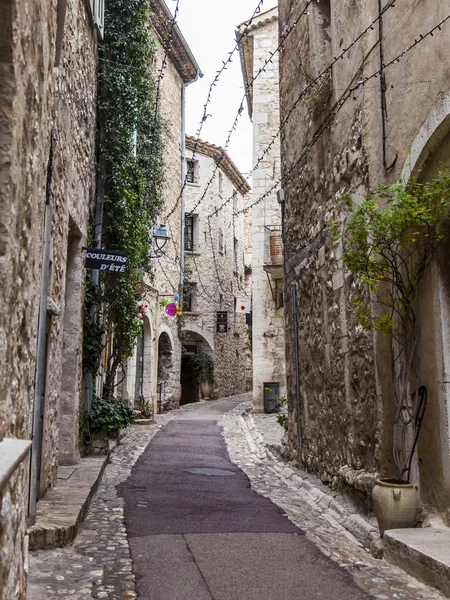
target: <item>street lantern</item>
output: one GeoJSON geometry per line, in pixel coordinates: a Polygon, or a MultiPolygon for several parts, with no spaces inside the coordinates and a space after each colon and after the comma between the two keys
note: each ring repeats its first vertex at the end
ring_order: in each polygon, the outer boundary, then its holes
{"type": "Polygon", "coordinates": [[[149,258],[161,258],[165,254],[164,249],[167,243],[170,239],[165,225],[161,224],[157,230],[154,233],[153,237],[155,241],[155,246],[156,248],[155,255],[149,258]]]}

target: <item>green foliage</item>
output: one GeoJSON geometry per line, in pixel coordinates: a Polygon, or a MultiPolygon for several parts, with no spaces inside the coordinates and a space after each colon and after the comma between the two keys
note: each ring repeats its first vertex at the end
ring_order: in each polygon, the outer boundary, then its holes
{"type": "Polygon", "coordinates": [[[124,360],[131,356],[141,329],[136,310],[135,295],[139,280],[136,269],[150,270],[150,252],[155,220],[161,205],[161,188],[163,179],[162,152],[162,124],[156,112],[156,94],[153,74],[156,46],[148,27],[150,8],[150,0],[108,0],[105,6],[105,37],[100,49],[99,101],[100,159],[100,178],[104,183],[104,210],[102,244],[104,248],[128,252],[128,267],[125,273],[102,273],[101,287],[102,291],[101,303],[104,320],[113,336],[113,346],[110,354],[105,385],[106,394],[112,394],[116,372],[124,360]]]}
{"type": "MultiPolygon", "coordinates": [[[[287,412],[279,412],[276,419],[278,424],[286,430],[288,429],[288,414],[285,413],[287,412]]],[[[287,396],[277,396],[278,403],[280,408],[287,410],[288,403],[288,399],[287,396]]]]}
{"type": "Polygon", "coordinates": [[[303,101],[310,115],[314,119],[316,119],[328,105],[332,91],[332,82],[330,73],[326,73],[323,77],[312,86],[306,94],[303,101]]]}
{"type": "Polygon", "coordinates": [[[215,382],[214,373],[214,361],[211,355],[201,352],[198,354],[190,357],[189,361],[193,368],[199,380],[212,384],[216,383],[215,382]]]}
{"type": "Polygon", "coordinates": [[[103,335],[105,332],[105,328],[100,322],[100,316],[97,312],[93,320],[92,311],[99,305],[100,299],[100,295],[89,276],[85,282],[85,295],[84,299],[85,303],[83,331],[83,371],[90,372],[95,376],[100,366],[103,349],[103,335]]]}
{"type": "MultiPolygon", "coordinates": [[[[447,238],[450,212],[450,170],[444,170],[434,179],[426,183],[412,183],[407,185],[400,181],[390,186],[378,185],[361,204],[352,204],[344,232],[337,222],[330,223],[329,230],[335,240],[343,236],[344,246],[343,261],[348,269],[357,275],[367,291],[377,293],[378,300],[384,308],[372,324],[365,297],[360,294],[356,297],[353,308],[362,326],[367,329],[373,324],[376,329],[388,335],[395,335],[398,329],[398,322],[410,317],[420,281],[426,268],[434,256],[440,242],[447,238]]],[[[347,196],[345,202],[349,205],[347,196]]]]}
{"type": "Polygon", "coordinates": [[[247,326],[247,330],[246,332],[247,336],[247,340],[245,345],[245,349],[250,351],[252,354],[253,348],[253,337],[252,326],[247,326]]]}
{"type": "Polygon", "coordinates": [[[133,422],[134,418],[133,410],[125,403],[113,396],[102,398],[94,395],[91,412],[85,416],[91,432],[115,432],[127,427],[133,422]]]}
{"type": "MultiPolygon", "coordinates": [[[[282,396],[278,395],[274,395],[277,401],[277,409],[278,413],[276,419],[277,423],[287,431],[288,427],[288,416],[287,412],[288,406],[288,399],[286,395],[282,396]]],[[[272,392],[274,390],[269,387],[265,387],[264,390],[272,392]]]]}

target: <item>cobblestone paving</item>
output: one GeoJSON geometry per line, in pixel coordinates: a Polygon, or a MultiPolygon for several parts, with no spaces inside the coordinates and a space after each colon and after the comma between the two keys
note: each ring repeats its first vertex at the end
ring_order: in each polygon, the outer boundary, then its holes
{"type": "MultiPolygon", "coordinates": [[[[257,429],[250,437],[241,416],[243,409],[250,407],[249,403],[244,403],[235,409],[225,414],[219,423],[222,427],[231,460],[247,474],[254,490],[270,499],[284,510],[289,519],[305,531],[307,536],[328,556],[352,574],[356,583],[373,597],[382,600],[400,599],[411,600],[436,600],[445,598],[438,591],[423,584],[403,571],[382,560],[377,560],[338,522],[340,515],[334,514],[323,497],[319,498],[316,487],[311,485],[309,481],[300,477],[288,466],[269,453],[265,453],[264,448],[254,440],[260,433],[265,443],[276,443],[280,438],[280,432],[273,417],[256,415],[257,429]]],[[[328,501],[332,501],[331,494],[328,501]]]]}
{"type": "MultiPolygon", "coordinates": [[[[30,571],[27,600],[57,600],[64,598],[87,600],[102,598],[120,600],[136,598],[135,579],[124,522],[123,501],[116,493],[116,486],[127,479],[134,465],[152,438],[167,422],[195,409],[197,405],[192,405],[157,417],[157,424],[144,426],[131,426],[116,449],[106,469],[81,530],[72,546],[55,550],[34,552],[30,554],[30,571]]],[[[270,454],[266,455],[240,424],[242,406],[224,415],[221,421],[231,460],[246,472],[254,489],[283,508],[289,518],[306,532],[322,551],[351,573],[358,584],[372,596],[381,600],[400,599],[438,600],[444,597],[388,563],[374,559],[337,521],[316,504],[315,488],[293,474],[292,470],[270,454]]],[[[266,442],[275,443],[279,432],[270,418],[257,418],[257,422],[263,433],[266,442]]]]}
{"type": "Polygon", "coordinates": [[[163,425],[183,414],[194,410],[199,404],[187,406],[167,414],[156,416],[157,423],[150,425],[135,425],[130,427],[112,455],[110,461],[105,470],[99,487],[93,498],[89,512],[73,545],[60,549],[34,552],[30,553],[27,600],[59,600],[66,597],[75,600],[86,600],[105,598],[109,600],[120,600],[136,598],[134,574],[124,521],[124,500],[117,495],[116,486],[128,478],[134,465],[150,441],[163,425]]]}

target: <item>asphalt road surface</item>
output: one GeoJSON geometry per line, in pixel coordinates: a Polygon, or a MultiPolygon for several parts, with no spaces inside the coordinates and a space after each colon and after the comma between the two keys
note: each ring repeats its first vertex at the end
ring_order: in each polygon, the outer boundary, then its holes
{"type": "Polygon", "coordinates": [[[119,491],[125,500],[125,516],[139,600],[360,600],[369,598],[353,582],[350,575],[320,552],[312,542],[284,516],[280,508],[251,489],[247,476],[230,461],[217,421],[223,413],[235,407],[239,400],[227,400],[201,405],[183,418],[169,423],[153,439],[137,463],[128,481],[120,486],[119,491]]]}

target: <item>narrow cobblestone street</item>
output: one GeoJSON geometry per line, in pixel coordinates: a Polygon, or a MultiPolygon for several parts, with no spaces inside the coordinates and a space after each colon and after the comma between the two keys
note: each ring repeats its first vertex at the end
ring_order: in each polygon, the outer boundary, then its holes
{"type": "MultiPolygon", "coordinates": [[[[323,554],[344,570],[343,577],[351,576],[355,585],[353,598],[371,597],[381,599],[401,598],[406,599],[435,600],[444,597],[386,562],[374,559],[350,533],[318,503],[318,489],[300,477],[257,444],[258,437],[275,443],[277,436],[273,418],[257,418],[256,442],[252,442],[241,425],[243,410],[248,407],[248,395],[216,403],[191,405],[165,415],[157,416],[158,424],[146,426],[132,426],[116,449],[106,470],[80,533],[72,546],[63,549],[35,552],[30,555],[30,571],[28,600],[51,600],[68,597],[80,600],[95,598],[121,599],[128,598],[147,598],[136,593],[136,569],[133,565],[124,517],[124,499],[116,492],[119,485],[125,490],[132,470],[154,436],[170,422],[183,418],[184,427],[195,424],[198,417],[205,420],[205,412],[212,411],[210,418],[212,424],[216,419],[221,427],[231,461],[248,476],[253,490],[280,507],[300,533],[305,532],[307,540],[319,548],[323,554]],[[225,405],[229,410],[221,418],[219,409],[225,405]]],[[[282,580],[285,564],[272,558],[272,565],[277,580],[282,580]]],[[[151,596],[169,600],[192,597],[187,595],[151,596]]],[[[224,562],[223,577],[233,580],[233,572],[227,572],[224,562]]],[[[340,595],[330,595],[322,593],[317,598],[338,598],[340,595]]],[[[259,597],[275,600],[278,596],[265,596],[259,590],[259,597]]],[[[223,511],[227,512],[227,498],[222,497],[223,511]]],[[[247,596],[227,596],[223,595],[205,597],[234,598],[247,596]]],[[[176,430],[167,432],[174,439],[177,435],[176,430]]],[[[149,504],[142,498],[141,510],[149,504]]],[[[152,527],[143,518],[142,527],[152,527]]],[[[203,459],[208,460],[208,452],[205,447],[203,459]]],[[[206,521],[204,528],[211,527],[206,521]]],[[[250,526],[247,531],[256,531],[250,526]]],[[[178,575],[175,565],[172,570],[178,575]]],[[[187,583],[180,578],[182,585],[187,583]]],[[[139,566],[145,568],[145,562],[139,566]]]]}

